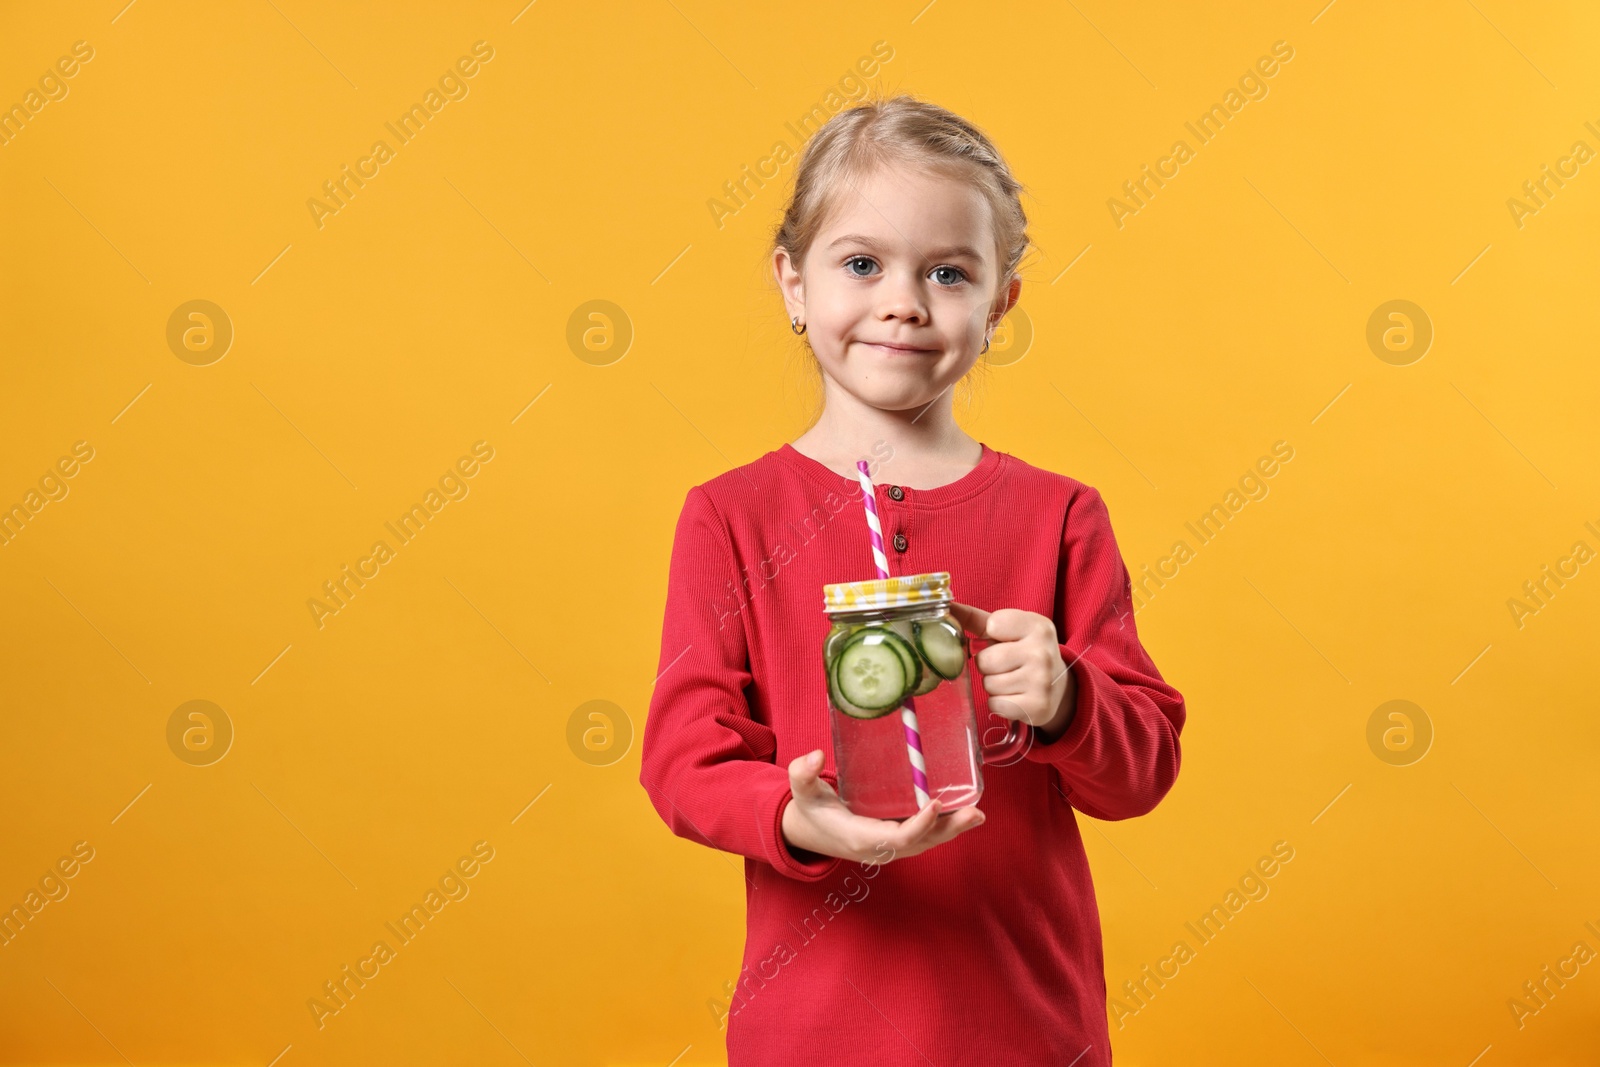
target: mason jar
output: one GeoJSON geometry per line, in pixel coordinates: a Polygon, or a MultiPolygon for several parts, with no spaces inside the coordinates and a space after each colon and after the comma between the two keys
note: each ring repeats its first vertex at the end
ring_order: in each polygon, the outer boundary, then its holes
{"type": "Polygon", "coordinates": [[[983,791],[981,763],[1009,761],[1031,745],[1031,727],[1010,719],[1001,737],[990,745],[978,737],[968,662],[971,655],[969,639],[948,608],[953,600],[949,571],[824,585],[825,613],[831,624],[822,647],[839,795],[853,814],[880,819],[901,819],[916,814],[929,799],[940,798],[942,812],[976,804],[983,791]]]}

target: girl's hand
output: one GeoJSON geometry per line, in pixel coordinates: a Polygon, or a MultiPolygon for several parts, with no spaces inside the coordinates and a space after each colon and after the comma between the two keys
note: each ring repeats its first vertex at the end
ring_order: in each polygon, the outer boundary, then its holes
{"type": "Polygon", "coordinates": [[[939,798],[933,798],[917,814],[903,821],[881,820],[853,815],[830,784],[819,777],[823,762],[823,752],[819,749],[795,758],[788,766],[793,796],[782,816],[782,836],[794,847],[872,865],[876,865],[916,855],[983,823],[985,815],[973,805],[941,816],[939,798]]]}
{"type": "Polygon", "coordinates": [[[1053,620],[1040,614],[1019,609],[1001,609],[990,613],[969,605],[951,603],[951,614],[969,634],[994,642],[976,654],[973,661],[982,677],[990,711],[1004,718],[1024,721],[1033,726],[1041,742],[1049,744],[1061,736],[1070,724],[1076,707],[1076,680],[1062,658],[1053,620]]]}

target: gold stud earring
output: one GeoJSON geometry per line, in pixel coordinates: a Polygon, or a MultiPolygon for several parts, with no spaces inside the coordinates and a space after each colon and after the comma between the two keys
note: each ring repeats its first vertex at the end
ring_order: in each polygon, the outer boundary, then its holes
{"type": "Polygon", "coordinates": [[[806,331],[806,326],[799,324],[797,315],[791,319],[791,329],[794,334],[799,335],[803,335],[806,331]]]}

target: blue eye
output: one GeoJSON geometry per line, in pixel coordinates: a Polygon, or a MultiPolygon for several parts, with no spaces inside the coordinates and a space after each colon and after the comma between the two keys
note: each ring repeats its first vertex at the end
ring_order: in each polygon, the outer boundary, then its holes
{"type": "MultiPolygon", "coordinates": [[[[855,256],[846,261],[846,268],[850,269],[852,264],[859,263],[865,263],[871,266],[876,266],[870,258],[863,256],[855,256]]],[[[854,277],[865,277],[869,275],[857,273],[852,268],[851,272],[854,277]]]]}
{"type": "MultiPolygon", "coordinates": [[[[941,265],[930,272],[930,276],[942,276],[935,279],[940,285],[948,287],[969,280],[968,276],[964,270],[950,265],[941,265]]],[[[869,256],[857,255],[846,260],[844,266],[852,277],[862,278],[870,277],[877,265],[869,256]],[[857,264],[865,264],[864,268],[860,270],[855,269],[857,264]]]]}

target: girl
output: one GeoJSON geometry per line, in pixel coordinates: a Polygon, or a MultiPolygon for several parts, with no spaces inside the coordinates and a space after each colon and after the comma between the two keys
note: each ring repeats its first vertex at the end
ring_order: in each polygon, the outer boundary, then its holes
{"type": "Polygon", "coordinates": [[[820,372],[825,406],[815,424],[794,441],[688,491],[672,548],[659,670],[643,740],[641,783],[673,833],[746,858],[747,935],[742,969],[726,1008],[729,1065],[1110,1065],[1100,921],[1074,809],[1101,820],[1148,813],[1175,783],[1185,702],[1162,678],[1135,634],[1129,579],[1097,490],[995,450],[964,433],[953,419],[951,389],[974,366],[1021,291],[1017,269],[1029,240],[1017,182],[988,137],[943,108],[902,95],[841,111],[806,145],[772,254],[791,329],[806,336],[820,372]],[[998,717],[1032,723],[1035,741],[1019,761],[986,767],[981,803],[944,815],[936,798],[903,823],[855,816],[838,797],[820,645],[827,631],[820,586],[875,576],[855,462],[869,460],[892,574],[951,571],[960,623],[988,643],[973,660],[983,684],[973,690],[981,735],[998,717]]]}

